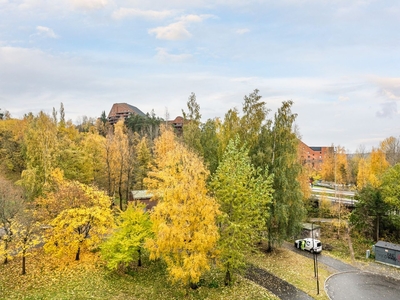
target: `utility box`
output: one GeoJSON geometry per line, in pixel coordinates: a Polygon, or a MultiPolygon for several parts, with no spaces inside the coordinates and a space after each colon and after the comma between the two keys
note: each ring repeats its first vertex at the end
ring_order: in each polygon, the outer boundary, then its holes
{"type": "Polygon", "coordinates": [[[400,267],[400,245],[398,245],[382,241],[378,241],[375,245],[375,261],[383,263],[393,265],[393,266],[400,267]]]}
{"type": "Polygon", "coordinates": [[[303,223],[302,225],[301,238],[309,238],[320,239],[321,237],[321,230],[320,226],[312,223],[303,223]]]}

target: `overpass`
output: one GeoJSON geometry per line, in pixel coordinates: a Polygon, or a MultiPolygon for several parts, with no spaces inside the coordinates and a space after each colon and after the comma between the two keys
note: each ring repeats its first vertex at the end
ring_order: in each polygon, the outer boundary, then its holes
{"type": "Polygon", "coordinates": [[[315,186],[311,188],[311,195],[316,198],[320,200],[322,199],[322,198],[330,201],[333,203],[339,203],[350,207],[354,207],[358,200],[354,200],[355,192],[351,191],[339,190],[337,190],[315,186]]]}

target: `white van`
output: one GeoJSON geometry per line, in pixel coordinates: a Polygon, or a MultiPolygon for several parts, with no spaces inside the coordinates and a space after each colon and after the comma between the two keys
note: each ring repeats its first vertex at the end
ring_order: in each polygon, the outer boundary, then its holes
{"type": "Polygon", "coordinates": [[[299,249],[310,251],[312,254],[313,252],[320,253],[322,250],[322,244],[320,240],[310,238],[306,238],[304,239],[300,239],[295,241],[294,246],[299,249]]]}

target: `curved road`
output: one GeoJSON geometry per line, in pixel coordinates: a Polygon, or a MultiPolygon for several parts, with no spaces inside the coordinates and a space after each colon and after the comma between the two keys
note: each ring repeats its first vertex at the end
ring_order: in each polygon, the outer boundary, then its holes
{"type": "Polygon", "coordinates": [[[382,299],[389,300],[396,300],[400,299],[400,281],[391,277],[381,275],[367,272],[357,271],[352,271],[350,272],[337,273],[331,276],[325,281],[325,289],[330,299],[337,300],[351,300],[355,299],[372,300],[382,299]]]}
{"type": "MultiPolygon", "coordinates": [[[[318,262],[326,265],[338,271],[338,273],[332,275],[325,281],[325,290],[329,298],[333,300],[351,300],[355,299],[372,300],[382,299],[389,300],[396,300],[400,299],[400,280],[393,277],[381,274],[363,271],[353,266],[333,258],[319,254],[318,257],[318,262]]],[[[312,254],[295,248],[289,243],[285,243],[284,246],[288,249],[312,259],[313,258],[312,254]]],[[[382,265],[383,269],[388,268],[392,270],[394,267],[382,265]]]]}

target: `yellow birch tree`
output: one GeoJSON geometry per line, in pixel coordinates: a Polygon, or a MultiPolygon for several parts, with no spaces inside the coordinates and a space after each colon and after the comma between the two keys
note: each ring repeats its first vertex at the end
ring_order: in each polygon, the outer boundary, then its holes
{"type": "Polygon", "coordinates": [[[206,182],[208,173],[199,157],[176,141],[173,132],[164,129],[162,135],[155,141],[155,169],[149,173],[149,177],[145,181],[151,191],[159,201],[150,217],[153,225],[154,238],[147,241],[147,247],[150,251],[150,259],[162,258],[166,262],[171,281],[194,287],[198,283],[202,274],[209,269],[219,236],[216,224],[216,218],[219,213],[218,206],[215,200],[207,195],[206,182]]]}
{"type": "Polygon", "coordinates": [[[359,162],[358,167],[357,184],[357,188],[360,190],[370,184],[371,186],[376,188],[380,186],[382,177],[385,172],[389,167],[389,164],[386,159],[384,151],[380,149],[373,148],[368,158],[366,159],[362,158],[359,162]]]}
{"type": "Polygon", "coordinates": [[[128,163],[132,163],[129,159],[129,148],[127,134],[123,131],[125,130],[124,119],[120,119],[115,125],[114,130],[114,135],[112,151],[114,152],[114,162],[113,167],[115,176],[115,180],[117,187],[119,197],[120,209],[123,210],[123,194],[124,189],[128,189],[127,185],[128,177],[127,175],[128,163]]]}

